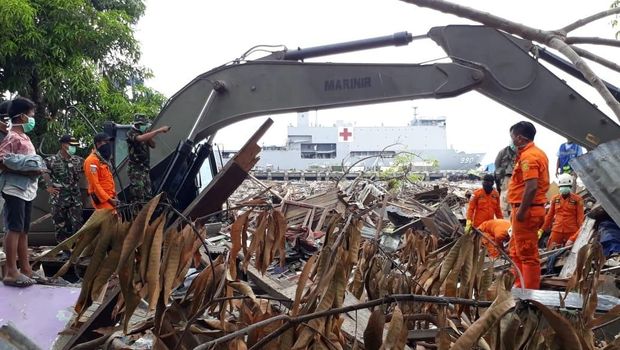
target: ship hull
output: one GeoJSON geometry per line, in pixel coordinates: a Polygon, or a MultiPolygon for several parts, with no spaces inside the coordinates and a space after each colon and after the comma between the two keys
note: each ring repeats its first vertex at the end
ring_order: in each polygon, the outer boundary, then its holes
{"type": "MultiPolygon", "coordinates": [[[[357,168],[370,169],[384,168],[393,166],[395,158],[367,157],[340,157],[328,159],[305,159],[301,158],[299,151],[287,150],[264,150],[259,154],[260,159],[255,168],[257,170],[297,170],[330,169],[338,168],[342,166],[348,167],[354,164],[357,168]],[[364,160],[361,158],[369,158],[364,160]]],[[[428,171],[434,170],[447,171],[465,171],[474,169],[480,166],[484,153],[470,153],[460,152],[449,149],[441,150],[417,150],[407,151],[414,154],[413,159],[413,170],[428,171]]],[[[230,156],[232,153],[225,152],[230,156]]]]}

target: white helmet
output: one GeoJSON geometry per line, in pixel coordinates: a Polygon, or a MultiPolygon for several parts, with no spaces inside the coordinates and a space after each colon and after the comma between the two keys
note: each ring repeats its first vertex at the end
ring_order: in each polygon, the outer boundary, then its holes
{"type": "Polygon", "coordinates": [[[568,186],[572,187],[573,183],[573,178],[571,175],[567,174],[560,174],[558,177],[558,185],[559,187],[568,186]]]}

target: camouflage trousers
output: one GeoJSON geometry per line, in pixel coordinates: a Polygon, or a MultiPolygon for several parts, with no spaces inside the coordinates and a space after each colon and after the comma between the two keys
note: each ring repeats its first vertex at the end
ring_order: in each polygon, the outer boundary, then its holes
{"type": "MultiPolygon", "coordinates": [[[[148,202],[152,197],[152,187],[150,177],[146,174],[142,176],[134,174],[133,176],[130,176],[129,194],[130,198],[129,197],[130,203],[148,202]]],[[[143,205],[137,205],[138,209],[143,205]]]]}
{"type": "Polygon", "coordinates": [[[74,203],[74,205],[68,207],[66,206],[52,206],[52,217],[55,228],[56,239],[59,243],[68,238],[78,231],[81,227],[83,223],[82,216],[82,203],[74,203]]]}

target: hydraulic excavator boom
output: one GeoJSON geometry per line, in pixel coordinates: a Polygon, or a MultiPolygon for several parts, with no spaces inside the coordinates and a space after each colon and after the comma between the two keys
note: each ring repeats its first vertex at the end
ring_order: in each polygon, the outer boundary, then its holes
{"type": "MultiPolygon", "coordinates": [[[[165,144],[173,145],[184,139],[176,149],[190,155],[192,146],[213,136],[219,129],[239,121],[261,115],[426,98],[444,98],[453,97],[474,90],[590,149],[601,143],[620,137],[620,126],[537,61],[531,53],[535,47],[532,43],[488,27],[458,25],[432,28],[426,35],[445,50],[453,62],[421,65],[415,64],[311,63],[298,62],[306,58],[389,45],[404,45],[415,38],[407,33],[315,48],[278,52],[254,61],[241,62],[223,66],[200,75],[171,97],[155,121],[153,125],[173,125],[171,132],[163,135],[165,144]]],[[[178,163],[189,162],[184,168],[196,168],[191,156],[184,160],[171,154],[169,149],[158,147],[151,154],[153,170],[152,177],[159,190],[168,191],[167,185],[176,184],[172,192],[178,195],[179,187],[195,180],[187,176],[172,182],[170,169],[179,169],[178,163]]],[[[207,160],[209,152],[203,150],[199,161],[207,160]]],[[[120,163],[121,174],[125,166],[120,163]]]]}

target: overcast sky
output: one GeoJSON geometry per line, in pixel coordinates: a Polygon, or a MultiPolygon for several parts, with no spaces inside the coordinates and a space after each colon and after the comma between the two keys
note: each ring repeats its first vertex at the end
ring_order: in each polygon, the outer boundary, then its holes
{"type": "MultiPolygon", "coordinates": [[[[452,24],[470,24],[467,20],[394,0],[316,0],[308,1],[286,0],[234,0],[220,1],[198,0],[147,0],[146,14],[138,24],[136,33],[142,48],[142,63],[153,70],[155,77],[146,83],[169,97],[198,75],[239,56],[251,47],[260,44],[281,44],[293,49],[386,35],[401,31],[408,31],[415,35],[426,33],[431,27],[452,24]]],[[[509,143],[508,127],[524,118],[491,100],[473,92],[454,98],[445,100],[419,100],[359,107],[322,110],[311,114],[321,125],[331,125],[337,120],[343,120],[361,126],[380,125],[404,125],[411,119],[414,105],[420,116],[446,116],[448,120],[448,144],[458,150],[472,152],[488,152],[484,162],[492,162],[498,150],[509,143]]],[[[459,0],[460,3],[536,27],[547,29],[556,29],[585,16],[608,8],[612,0],[523,0],[519,1],[491,0],[459,0]]],[[[418,63],[445,57],[445,53],[430,40],[413,41],[408,47],[385,48],[320,58],[313,61],[376,63],[380,62],[403,63],[418,63]]],[[[265,119],[261,117],[238,123],[219,132],[215,141],[227,149],[238,149],[265,119]]],[[[275,123],[262,141],[265,145],[284,144],[287,124],[295,123],[295,114],[271,115],[275,123]]],[[[550,131],[538,126],[537,144],[545,150],[554,165],[558,145],[565,139],[550,131]]],[[[611,18],[607,18],[576,31],[577,35],[613,38],[615,31],[611,26],[611,18]]],[[[559,73],[568,83],[610,116],[614,115],[591,87],[559,73]]],[[[620,55],[620,48],[588,47],[592,50],[617,62],[620,55]]],[[[595,70],[613,84],[620,85],[620,75],[594,65],[595,70]]]]}

